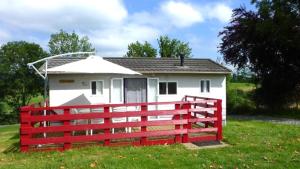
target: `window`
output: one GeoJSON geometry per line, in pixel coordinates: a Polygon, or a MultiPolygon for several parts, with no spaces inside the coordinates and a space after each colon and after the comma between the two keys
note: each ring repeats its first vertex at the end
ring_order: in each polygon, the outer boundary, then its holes
{"type": "Polygon", "coordinates": [[[177,86],[176,82],[168,82],[168,94],[177,94],[177,86]]]}
{"type": "Polygon", "coordinates": [[[159,94],[164,95],[162,94],[167,94],[167,88],[166,84],[168,83],[164,82],[160,82],[159,85],[159,94]]]}
{"type": "Polygon", "coordinates": [[[91,81],[91,89],[92,95],[103,95],[103,81],[91,81]]]}
{"type": "Polygon", "coordinates": [[[160,95],[173,94],[177,94],[177,83],[175,82],[160,82],[159,85],[159,93],[160,95]]]}
{"type": "Polygon", "coordinates": [[[210,80],[201,80],[200,83],[200,89],[201,93],[206,93],[204,92],[209,93],[210,91],[210,80]]]}

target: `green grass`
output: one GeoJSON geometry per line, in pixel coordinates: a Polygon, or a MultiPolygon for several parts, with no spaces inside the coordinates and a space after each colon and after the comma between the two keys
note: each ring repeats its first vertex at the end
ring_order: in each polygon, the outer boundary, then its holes
{"type": "Polygon", "coordinates": [[[300,164],[300,126],[284,125],[253,121],[240,121],[230,120],[224,130],[224,139],[230,146],[224,148],[195,150],[187,150],[180,144],[168,146],[130,147],[103,147],[97,146],[87,147],[80,149],[75,149],[63,152],[39,152],[23,154],[15,151],[18,140],[18,125],[0,127],[0,151],[5,151],[0,154],[0,168],[6,169],[13,168],[50,168],[64,169],[69,168],[130,168],[151,168],[155,169],[160,168],[231,168],[299,168],[300,164]]]}
{"type": "Polygon", "coordinates": [[[255,88],[255,84],[251,83],[229,83],[228,88],[230,89],[241,90],[245,92],[253,91],[255,88]]]}

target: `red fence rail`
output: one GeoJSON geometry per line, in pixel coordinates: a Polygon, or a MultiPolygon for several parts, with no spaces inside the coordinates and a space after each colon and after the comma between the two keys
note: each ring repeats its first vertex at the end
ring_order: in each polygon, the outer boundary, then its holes
{"type": "Polygon", "coordinates": [[[221,100],[187,96],[182,101],[174,102],[133,103],[123,104],[80,105],[74,106],[44,107],[39,107],[25,106],[20,109],[20,151],[25,152],[31,150],[45,150],[52,149],[65,150],[70,148],[92,143],[101,144],[106,146],[121,145],[144,145],[167,144],[214,140],[222,140],[222,113],[221,100]]]}

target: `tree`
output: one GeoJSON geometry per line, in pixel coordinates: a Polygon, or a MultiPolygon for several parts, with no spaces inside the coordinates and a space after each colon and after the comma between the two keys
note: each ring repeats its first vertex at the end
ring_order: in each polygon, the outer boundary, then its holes
{"type": "Polygon", "coordinates": [[[289,99],[299,91],[300,79],[300,5],[300,1],[290,0],[254,0],[252,1],[256,6],[258,11],[247,10],[243,7],[238,8],[233,11],[233,17],[230,23],[220,34],[222,37],[222,41],[220,45],[220,51],[224,56],[225,61],[239,68],[248,67],[257,75],[257,79],[261,86],[257,91],[257,99],[270,107],[281,106],[287,105],[293,99],[289,99]]]}
{"type": "Polygon", "coordinates": [[[89,38],[86,36],[85,36],[81,38],[74,32],[70,33],[70,34],[62,30],[60,30],[60,32],[53,34],[51,36],[50,40],[48,44],[50,53],[51,55],[55,55],[64,53],[75,52],[91,52],[95,51],[95,48],[93,48],[91,43],[89,42],[89,38]]]}
{"type": "Polygon", "coordinates": [[[1,77],[0,88],[1,98],[13,108],[15,113],[17,113],[19,107],[23,105],[27,105],[32,97],[38,95],[42,91],[43,81],[37,76],[33,70],[31,70],[27,67],[27,63],[29,63],[45,57],[48,55],[39,45],[33,43],[29,43],[24,41],[17,41],[15,42],[9,42],[0,47],[0,71],[1,77]]]}
{"type": "Polygon", "coordinates": [[[157,50],[154,48],[153,48],[151,44],[146,41],[144,42],[146,43],[142,44],[141,43],[137,41],[134,43],[132,43],[128,45],[128,50],[125,56],[126,57],[156,57],[157,53],[157,50]]]}
{"type": "Polygon", "coordinates": [[[158,40],[159,48],[159,53],[161,57],[170,57],[179,58],[181,54],[182,55],[185,57],[191,57],[191,53],[192,49],[190,48],[188,43],[181,42],[180,40],[175,39],[171,39],[167,36],[160,36],[158,40]]]}

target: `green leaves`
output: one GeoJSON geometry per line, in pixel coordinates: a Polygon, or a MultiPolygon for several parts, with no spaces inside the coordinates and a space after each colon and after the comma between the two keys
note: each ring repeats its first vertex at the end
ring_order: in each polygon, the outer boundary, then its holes
{"type": "Polygon", "coordinates": [[[157,50],[151,46],[151,44],[146,41],[144,42],[146,43],[142,44],[141,43],[137,41],[134,43],[132,43],[128,45],[128,51],[125,56],[126,57],[156,57],[157,53],[157,50]]]}
{"type": "Polygon", "coordinates": [[[179,58],[181,54],[182,55],[185,57],[191,57],[191,53],[192,49],[190,48],[188,43],[181,42],[180,40],[176,39],[171,39],[167,36],[160,36],[159,40],[158,38],[159,49],[159,53],[161,57],[170,57],[179,58]]]}
{"type": "Polygon", "coordinates": [[[272,107],[288,107],[300,100],[300,95],[296,94],[300,92],[300,32],[299,26],[300,20],[300,5],[299,1],[280,0],[260,0],[252,0],[258,10],[247,10],[243,7],[238,8],[233,10],[233,18],[229,25],[224,28],[224,31],[220,32],[222,39],[220,46],[220,51],[224,56],[225,61],[239,68],[248,67],[256,74],[261,87],[257,90],[256,99],[260,105],[272,107]]]}
{"type": "MultiPolygon", "coordinates": [[[[179,58],[181,54],[185,57],[191,57],[191,55],[192,49],[190,48],[188,43],[181,42],[180,40],[176,39],[171,39],[167,36],[160,36],[158,40],[159,50],[160,57],[179,58]]],[[[125,56],[126,57],[156,57],[157,53],[157,50],[151,46],[151,44],[147,42],[146,40],[144,44],[143,44],[138,41],[135,42],[128,45],[128,50],[125,56]]]]}
{"type": "Polygon", "coordinates": [[[39,45],[33,43],[29,43],[24,41],[18,41],[14,42],[9,42],[0,48],[0,84],[0,97],[7,103],[16,111],[20,106],[28,104],[31,97],[36,95],[42,90],[42,86],[43,82],[34,72],[27,67],[27,63],[32,62],[45,57],[48,55],[39,45]]]}
{"type": "Polygon", "coordinates": [[[70,33],[68,33],[62,30],[60,30],[60,32],[53,34],[51,36],[50,40],[48,44],[50,53],[51,55],[55,55],[64,53],[75,52],[91,52],[95,51],[95,48],[93,48],[91,42],[90,44],[89,40],[87,36],[85,36],[81,38],[74,32],[70,33]]]}

